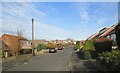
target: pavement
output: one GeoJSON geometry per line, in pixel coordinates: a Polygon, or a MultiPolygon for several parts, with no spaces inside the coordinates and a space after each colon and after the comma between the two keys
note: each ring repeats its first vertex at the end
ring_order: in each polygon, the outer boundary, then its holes
{"type": "Polygon", "coordinates": [[[74,48],[74,46],[69,47],[65,48],[62,50],[58,50],[57,53],[47,53],[39,55],[37,55],[32,58],[28,61],[24,62],[24,64],[19,65],[15,67],[5,70],[8,71],[70,71],[69,64],[70,59],[70,55],[74,48]]]}
{"type": "Polygon", "coordinates": [[[94,67],[95,60],[85,60],[81,59],[81,54],[77,54],[79,53],[77,51],[73,51],[71,54],[70,65],[70,69],[71,73],[103,73],[103,72],[99,70],[95,65],[94,67]]]}

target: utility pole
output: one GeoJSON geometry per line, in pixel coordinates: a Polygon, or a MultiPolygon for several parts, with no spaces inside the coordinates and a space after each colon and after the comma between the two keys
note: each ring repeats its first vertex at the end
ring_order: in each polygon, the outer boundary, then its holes
{"type": "Polygon", "coordinates": [[[32,52],[33,56],[35,56],[35,52],[34,49],[35,51],[34,47],[35,49],[34,44],[34,19],[32,17],[32,52]]]}

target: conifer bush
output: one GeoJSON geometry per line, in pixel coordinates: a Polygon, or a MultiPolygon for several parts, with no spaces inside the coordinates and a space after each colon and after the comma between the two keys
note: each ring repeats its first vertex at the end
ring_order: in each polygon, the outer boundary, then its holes
{"type": "Polygon", "coordinates": [[[86,60],[92,59],[91,58],[91,52],[94,48],[94,45],[92,40],[87,40],[86,43],[85,43],[83,48],[84,52],[84,57],[82,57],[86,60]]]}
{"type": "Polygon", "coordinates": [[[104,52],[99,54],[99,56],[97,60],[98,62],[101,66],[104,66],[108,69],[106,70],[114,71],[118,71],[119,70],[120,72],[120,50],[114,50],[110,52],[104,52]]]}

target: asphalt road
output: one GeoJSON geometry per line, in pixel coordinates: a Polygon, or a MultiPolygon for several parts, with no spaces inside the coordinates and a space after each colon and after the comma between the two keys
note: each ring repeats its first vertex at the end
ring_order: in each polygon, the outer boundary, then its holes
{"type": "Polygon", "coordinates": [[[6,71],[70,71],[69,64],[70,57],[70,53],[73,51],[73,47],[69,47],[65,48],[62,50],[57,51],[57,53],[47,53],[40,55],[38,55],[32,58],[30,61],[26,62],[26,65],[25,63],[15,67],[9,69],[6,71]]]}

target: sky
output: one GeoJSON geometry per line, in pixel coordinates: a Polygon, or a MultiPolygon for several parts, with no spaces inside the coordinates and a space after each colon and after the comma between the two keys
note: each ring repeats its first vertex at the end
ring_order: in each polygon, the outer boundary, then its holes
{"type": "Polygon", "coordinates": [[[2,25],[0,25],[0,29],[2,29],[2,33],[1,31],[0,35],[1,36],[6,33],[15,35],[17,30],[22,30],[23,33],[26,38],[31,39],[32,25],[32,18],[34,18],[35,22],[34,20],[35,39],[48,39],[46,40],[55,39],[63,39],[70,38],[78,40],[84,40],[88,38],[90,36],[95,33],[99,30],[104,27],[108,27],[113,25],[113,24],[117,23],[118,19],[118,3],[116,2],[2,2],[0,4],[2,8],[1,10],[0,8],[0,12],[2,12],[2,16],[1,14],[0,17],[2,17],[2,19],[0,19],[0,21],[2,25]]]}

